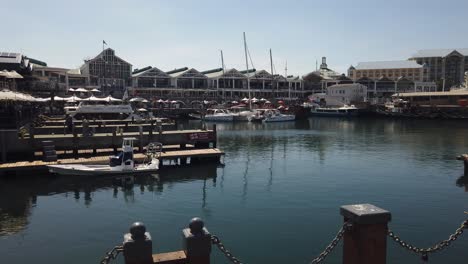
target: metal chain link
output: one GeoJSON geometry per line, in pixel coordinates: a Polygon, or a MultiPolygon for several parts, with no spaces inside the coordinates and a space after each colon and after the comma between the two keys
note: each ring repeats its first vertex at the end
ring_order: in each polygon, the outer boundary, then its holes
{"type": "Polygon", "coordinates": [[[338,244],[343,237],[346,230],[350,230],[348,229],[352,227],[352,224],[348,222],[345,222],[336,235],[330,243],[320,255],[311,261],[310,264],[317,264],[323,262],[327,256],[331,253],[338,244]]]}
{"type": "Polygon", "coordinates": [[[454,233],[450,235],[448,239],[441,241],[430,247],[426,248],[421,248],[414,246],[409,243],[404,241],[392,231],[388,229],[388,236],[397,243],[404,248],[417,254],[421,254],[422,259],[427,262],[428,258],[428,254],[440,251],[449,246],[453,242],[458,239],[458,238],[464,231],[464,229],[468,229],[468,218],[460,226],[460,227],[456,229],[454,233]]]}
{"type": "Polygon", "coordinates": [[[120,252],[123,252],[123,246],[115,246],[113,249],[107,252],[105,257],[100,261],[100,264],[107,264],[116,259],[120,252]]]}
{"type": "Polygon", "coordinates": [[[211,239],[212,243],[217,246],[224,255],[233,263],[238,264],[242,264],[242,263],[238,258],[234,257],[230,251],[226,249],[224,245],[217,236],[213,235],[212,234],[211,239]]]}

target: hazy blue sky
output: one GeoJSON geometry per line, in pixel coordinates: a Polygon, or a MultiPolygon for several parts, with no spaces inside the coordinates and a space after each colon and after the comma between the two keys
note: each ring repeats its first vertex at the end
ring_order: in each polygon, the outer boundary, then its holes
{"type": "Polygon", "coordinates": [[[273,59],[277,72],[284,73],[285,60],[288,60],[288,74],[304,74],[315,69],[315,61],[326,55],[330,68],[343,72],[352,64],[362,61],[406,59],[419,49],[468,47],[468,0],[422,1],[401,0],[387,1],[374,0],[354,1],[227,1],[179,0],[157,1],[142,0],[126,1],[121,0],[105,1],[54,1],[44,0],[24,1],[0,0],[2,27],[0,42],[0,51],[22,52],[31,57],[46,61],[50,66],[65,67],[77,67],[82,64],[83,59],[93,57],[101,51],[103,38],[117,55],[133,64],[134,69],[150,65],[166,70],[187,66],[202,70],[221,67],[219,49],[223,49],[226,68],[245,69],[242,32],[246,31],[248,44],[255,68],[269,70],[269,48],[273,49],[273,59]]]}

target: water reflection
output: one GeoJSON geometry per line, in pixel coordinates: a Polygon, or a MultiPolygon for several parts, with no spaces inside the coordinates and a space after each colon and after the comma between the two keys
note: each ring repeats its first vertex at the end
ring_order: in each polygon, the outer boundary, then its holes
{"type": "Polygon", "coordinates": [[[464,188],[465,192],[468,192],[468,176],[462,176],[457,179],[456,184],[459,188],[460,187],[464,188]]]}
{"type": "Polygon", "coordinates": [[[149,192],[157,195],[162,193],[166,187],[170,186],[175,183],[180,182],[203,180],[204,182],[202,190],[202,208],[206,207],[206,201],[207,197],[206,188],[207,181],[212,181],[214,186],[216,185],[217,169],[217,165],[198,165],[196,166],[177,166],[177,168],[164,168],[157,175],[114,177],[89,178],[83,177],[61,177],[50,175],[37,175],[15,179],[9,178],[0,179],[0,236],[7,236],[20,232],[26,228],[29,222],[29,218],[33,209],[36,205],[38,196],[48,196],[61,194],[65,197],[71,197],[77,202],[82,201],[87,208],[92,204],[94,192],[107,189],[111,189],[113,198],[122,198],[127,203],[135,203],[135,192],[142,194],[149,192]]]}

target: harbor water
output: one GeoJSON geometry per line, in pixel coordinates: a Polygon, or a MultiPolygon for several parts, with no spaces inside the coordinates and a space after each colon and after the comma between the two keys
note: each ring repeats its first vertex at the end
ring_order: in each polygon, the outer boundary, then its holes
{"type": "MultiPolygon", "coordinates": [[[[88,179],[53,177],[32,173],[29,177],[0,179],[0,258],[2,263],[97,263],[109,249],[122,242],[123,235],[134,221],[143,221],[152,235],[154,253],[179,250],[182,245],[181,231],[193,216],[202,217],[210,233],[218,235],[229,250],[246,263],[307,263],[321,252],[335,235],[343,220],[339,213],[339,207],[346,204],[371,203],[388,210],[393,214],[389,227],[404,239],[424,248],[448,237],[467,216],[463,211],[468,211],[468,179],[463,176],[463,163],[454,159],[459,154],[468,153],[468,124],[464,121],[313,118],[294,122],[264,124],[242,123],[218,123],[218,147],[225,151],[224,167],[205,165],[164,169],[159,174],[159,180],[149,177],[138,178],[132,186],[110,178],[88,179]]],[[[465,234],[445,250],[430,256],[430,263],[465,263],[468,258],[468,235],[465,234]]],[[[388,263],[419,263],[421,259],[388,240],[388,263]]],[[[341,263],[341,244],[324,263],[341,263]]],[[[228,263],[218,250],[213,247],[213,263],[228,263]]],[[[183,126],[201,126],[196,121],[183,126]]]]}

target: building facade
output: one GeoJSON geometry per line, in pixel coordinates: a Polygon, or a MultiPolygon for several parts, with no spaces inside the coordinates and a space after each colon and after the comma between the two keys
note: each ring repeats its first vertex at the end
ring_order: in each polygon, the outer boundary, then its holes
{"type": "Polygon", "coordinates": [[[368,96],[370,98],[389,98],[393,93],[426,91],[432,91],[436,90],[436,85],[434,82],[430,82],[428,65],[421,65],[414,61],[406,60],[399,61],[387,61],[361,62],[356,65],[358,66],[351,66],[348,70],[348,77],[354,82],[367,86],[368,96]]]}
{"type": "Polygon", "coordinates": [[[409,59],[423,65],[427,65],[429,70],[428,79],[437,83],[439,90],[448,90],[450,87],[463,85],[464,79],[464,72],[468,70],[468,48],[461,49],[442,49],[420,50],[409,59]]]}
{"type": "Polygon", "coordinates": [[[367,86],[357,83],[349,83],[345,84],[340,84],[334,85],[327,87],[325,100],[328,106],[341,106],[345,104],[349,105],[352,104],[364,102],[367,100],[367,86]]]}
{"type": "Polygon", "coordinates": [[[124,92],[124,89],[131,86],[132,69],[132,65],[119,57],[115,55],[115,51],[111,48],[107,48],[94,58],[89,60],[85,60],[85,62],[80,69],[82,74],[89,77],[90,86],[96,86],[100,88],[102,92],[107,93],[119,94],[124,92]]]}

